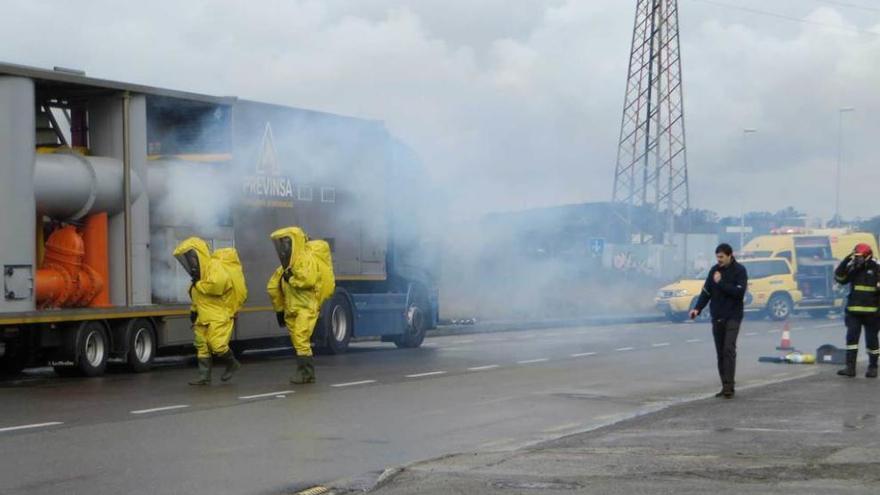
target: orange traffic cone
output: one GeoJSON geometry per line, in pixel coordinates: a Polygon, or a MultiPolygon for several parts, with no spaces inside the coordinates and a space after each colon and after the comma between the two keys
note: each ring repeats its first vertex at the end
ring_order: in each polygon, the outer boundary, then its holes
{"type": "Polygon", "coordinates": [[[775,349],[785,351],[790,351],[794,350],[791,343],[790,327],[790,323],[786,322],[783,329],[781,341],[780,345],[775,349]]]}

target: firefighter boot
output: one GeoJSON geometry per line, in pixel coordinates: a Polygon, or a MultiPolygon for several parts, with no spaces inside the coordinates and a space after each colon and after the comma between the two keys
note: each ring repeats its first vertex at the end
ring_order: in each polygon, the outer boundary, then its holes
{"type": "Polygon", "coordinates": [[[306,360],[311,358],[297,356],[296,361],[296,370],[294,376],[290,379],[290,383],[295,384],[304,384],[309,383],[308,378],[308,371],[307,367],[306,360]]]}
{"type": "Polygon", "coordinates": [[[837,374],[841,376],[852,377],[856,377],[856,369],[857,351],[848,350],[846,357],[846,367],[838,371],[837,374]]]}
{"type": "Polygon", "coordinates": [[[866,378],[878,378],[878,354],[871,353],[869,356],[869,366],[866,372],[866,378]]]}
{"type": "Polygon", "coordinates": [[[189,382],[190,385],[198,386],[209,385],[211,384],[211,374],[212,362],[211,358],[198,358],[198,370],[199,374],[197,378],[189,382]]]}
{"type": "Polygon", "coordinates": [[[224,372],[221,377],[221,381],[228,382],[232,378],[234,374],[241,366],[240,362],[236,359],[232,350],[228,350],[228,351],[219,357],[226,365],[224,372]]]}

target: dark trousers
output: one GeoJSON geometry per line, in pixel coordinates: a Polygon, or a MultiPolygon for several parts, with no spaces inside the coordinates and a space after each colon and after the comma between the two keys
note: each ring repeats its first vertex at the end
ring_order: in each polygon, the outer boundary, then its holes
{"type": "Polygon", "coordinates": [[[848,358],[854,362],[857,356],[862,328],[864,327],[867,352],[869,356],[869,362],[870,366],[877,366],[880,353],[880,343],[878,343],[878,330],[880,330],[880,322],[877,314],[865,314],[847,313],[845,319],[845,324],[847,329],[846,340],[848,358]]]}
{"type": "Polygon", "coordinates": [[[713,320],[712,326],[717,358],[718,370],[721,381],[724,389],[734,391],[736,363],[736,343],[741,323],[739,320],[713,320]]]}

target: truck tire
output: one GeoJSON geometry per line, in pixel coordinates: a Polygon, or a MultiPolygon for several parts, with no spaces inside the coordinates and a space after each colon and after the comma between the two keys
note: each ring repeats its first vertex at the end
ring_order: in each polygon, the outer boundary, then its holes
{"type": "Polygon", "coordinates": [[[342,354],[346,352],[353,334],[353,319],[351,307],[345,295],[337,292],[331,298],[324,306],[321,317],[320,323],[323,334],[323,344],[317,348],[318,353],[329,355],[342,354]]]}
{"type": "Polygon", "coordinates": [[[427,329],[429,316],[427,298],[422,290],[417,289],[414,294],[409,308],[407,309],[406,318],[406,327],[403,334],[395,337],[394,342],[398,348],[416,348],[420,347],[424,340],[427,329]]]}
{"type": "Polygon", "coordinates": [[[10,342],[6,344],[5,356],[0,357],[0,375],[18,375],[26,367],[29,361],[29,351],[27,346],[20,342],[14,343],[10,342]]]}
{"type": "Polygon", "coordinates": [[[127,367],[131,372],[138,373],[149,371],[152,367],[153,361],[157,352],[157,344],[156,333],[152,323],[148,319],[138,318],[130,321],[127,325],[126,334],[128,351],[126,361],[127,367]]]}
{"type": "Polygon", "coordinates": [[[80,324],[72,336],[71,348],[67,350],[74,355],[73,366],[54,365],[55,372],[63,376],[70,376],[76,374],[89,377],[101,376],[105,371],[110,350],[110,343],[107,332],[103,324],[97,321],[87,321],[80,324]]]}
{"type": "Polygon", "coordinates": [[[770,297],[767,307],[767,312],[770,318],[775,321],[781,321],[785,320],[790,316],[793,309],[793,304],[789,295],[782,293],[777,293],[770,297]]]}

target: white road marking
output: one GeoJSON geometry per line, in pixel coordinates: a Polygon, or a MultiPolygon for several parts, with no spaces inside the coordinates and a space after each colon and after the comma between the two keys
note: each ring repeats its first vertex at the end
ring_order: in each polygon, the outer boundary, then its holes
{"type": "Polygon", "coordinates": [[[689,339],[685,342],[690,343],[697,343],[702,342],[702,339],[689,339]]]}
{"type": "Polygon", "coordinates": [[[9,427],[0,428],[0,432],[6,432],[22,430],[40,428],[59,425],[64,424],[61,422],[46,422],[48,423],[43,423],[24,425],[9,427]]]}
{"type": "Polygon", "coordinates": [[[188,408],[190,405],[174,405],[170,406],[167,406],[149,409],[130,411],[131,414],[139,415],[144,414],[174,410],[188,408]]]}
{"type": "Polygon", "coordinates": [[[672,345],[668,342],[661,342],[663,343],[659,343],[651,344],[653,345],[651,346],[656,348],[669,346],[672,345]]]}
{"type": "Polygon", "coordinates": [[[266,393],[253,395],[243,396],[239,397],[240,400],[245,400],[276,396],[274,397],[284,396],[289,394],[293,394],[295,392],[292,390],[285,390],[283,391],[272,392],[266,393]]]}
{"type": "Polygon", "coordinates": [[[432,371],[434,372],[429,372],[407,375],[406,374],[406,378],[416,378],[432,376],[442,375],[447,373],[447,371],[432,371]]]}
{"type": "Polygon", "coordinates": [[[758,335],[758,332],[749,332],[744,334],[746,336],[753,336],[758,335]]]}
{"type": "Polygon", "coordinates": [[[480,371],[498,368],[500,366],[497,364],[491,364],[493,365],[489,365],[474,367],[466,368],[470,371],[480,371]]]}
{"type": "Polygon", "coordinates": [[[582,353],[572,354],[571,357],[581,357],[592,356],[598,354],[595,352],[584,352],[586,353],[582,353]]]}
{"type": "Polygon", "coordinates": [[[354,386],[374,383],[377,381],[373,380],[361,380],[363,381],[350,382],[346,383],[332,384],[331,387],[339,388],[344,387],[354,386]]]}
{"type": "Polygon", "coordinates": [[[518,361],[517,364],[529,364],[536,363],[545,362],[549,360],[548,358],[537,358],[539,359],[535,359],[520,361],[518,361]]]}
{"type": "Polygon", "coordinates": [[[814,430],[794,429],[760,428],[746,428],[734,427],[733,430],[748,432],[759,432],[782,433],[790,433],[795,434],[799,433],[806,434],[839,434],[841,431],[833,430],[814,430]]]}
{"type": "Polygon", "coordinates": [[[623,348],[619,348],[615,349],[615,351],[620,352],[631,351],[635,349],[632,347],[621,347],[623,348]]]}

